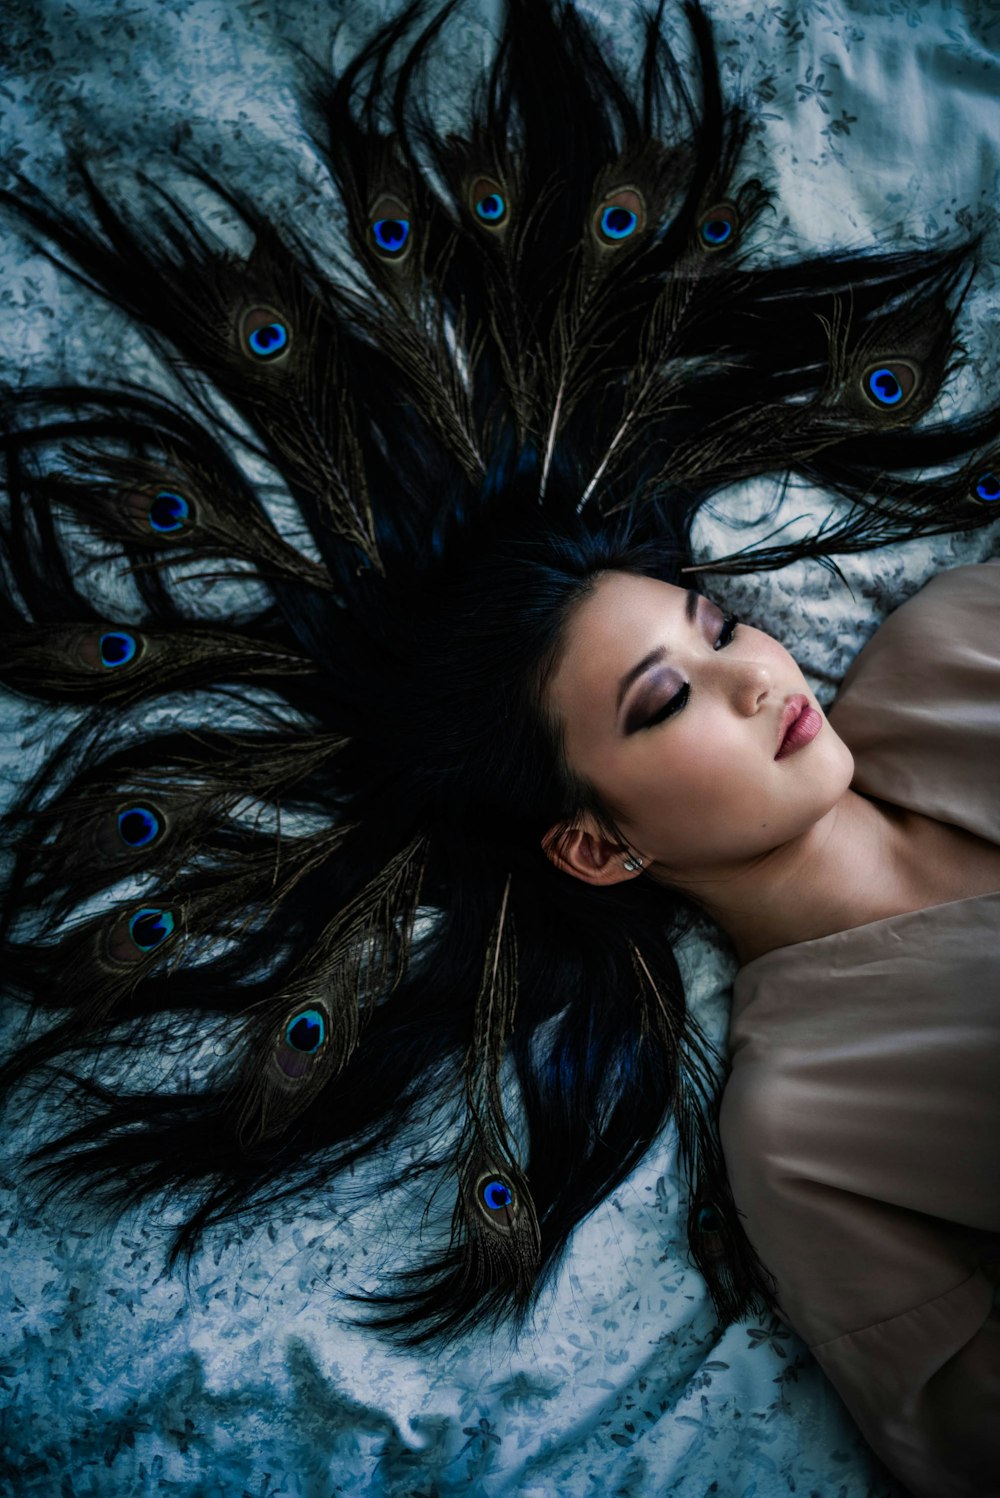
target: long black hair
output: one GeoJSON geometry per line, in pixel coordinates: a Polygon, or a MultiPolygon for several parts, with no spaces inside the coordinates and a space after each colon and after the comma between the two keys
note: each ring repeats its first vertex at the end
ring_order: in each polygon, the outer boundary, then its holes
{"type": "Polygon", "coordinates": [[[629,1173],[670,1118],[677,1123],[689,1180],[688,1240],[723,1321],[760,1307],[771,1286],[743,1233],[726,1181],[713,1118],[722,1065],[688,1013],[674,948],[695,919],[691,903],[641,879],[600,891],[570,880],[547,861],[540,840],[552,823],[607,809],[567,769],[540,699],[570,613],[603,570],[626,569],[680,583],[691,573],[690,525],[706,498],[740,477],[798,471],[851,501],[842,525],[796,544],[718,560],[715,571],[751,571],[990,522],[1000,406],[941,422],[932,407],[957,358],[954,319],[975,265],[976,243],[923,253],[833,253],[762,268],[750,262],[769,210],[765,174],[743,169],[749,118],[722,97],[709,23],[687,3],[697,76],[689,82],[650,16],[637,78],[618,76],[582,17],[562,0],[508,0],[496,54],[460,137],[435,131],[420,71],[454,6],[423,19],[414,5],[375,35],[337,80],[303,63],[303,111],[346,215],[345,239],[333,261],[194,161],[188,169],[253,237],[252,253],[237,256],[146,170],[126,201],[74,158],[85,208],[59,207],[25,180],[0,200],[61,265],[135,318],[177,380],[172,398],[120,381],[4,392],[3,681],[16,692],[77,711],[72,730],[48,755],[4,821],[12,859],[2,923],[4,977],[15,998],[50,1020],[6,1061],[0,1082],[25,1094],[62,1086],[58,1129],[32,1157],[50,1187],[85,1190],[113,1209],[182,1186],[192,1206],[172,1241],[172,1263],[225,1215],[297,1193],[389,1148],[430,1099],[458,1099],[461,1126],[437,1159],[456,1190],[451,1239],[374,1296],[375,1324],[408,1343],[448,1337],[483,1321],[522,1323],[578,1223],[629,1173]],[[213,1057],[202,1083],[152,1076],[149,1046],[213,1057]],[[109,557],[123,560],[134,591],[127,606],[101,591],[109,557]],[[222,574],[241,602],[238,621],[220,617],[209,583],[222,574]]]}

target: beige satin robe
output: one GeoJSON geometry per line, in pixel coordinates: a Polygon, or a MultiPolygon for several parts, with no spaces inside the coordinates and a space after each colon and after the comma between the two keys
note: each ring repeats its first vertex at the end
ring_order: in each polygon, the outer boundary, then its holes
{"type": "MultiPolygon", "coordinates": [[[[1000,1310],[994,1309],[995,1262],[1000,1256],[1000,891],[889,918],[766,953],[737,973],[729,1038],[732,1071],[722,1100],[721,1135],[734,1195],[751,1242],[777,1281],[780,1312],[807,1342],[881,1460],[920,1498],[996,1498],[1000,1493],[1000,1310]]],[[[827,718],[855,756],[854,790],[970,830],[1000,845],[1000,560],[940,572],[884,622],[853,663],[827,718]]]]}

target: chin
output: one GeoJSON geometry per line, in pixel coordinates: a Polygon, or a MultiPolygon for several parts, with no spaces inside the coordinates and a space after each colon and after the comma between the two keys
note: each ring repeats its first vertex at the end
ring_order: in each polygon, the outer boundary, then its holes
{"type": "Polygon", "coordinates": [[[836,742],[839,748],[845,766],[844,773],[844,790],[848,789],[853,781],[855,773],[855,758],[843,740],[838,738],[836,742]]]}

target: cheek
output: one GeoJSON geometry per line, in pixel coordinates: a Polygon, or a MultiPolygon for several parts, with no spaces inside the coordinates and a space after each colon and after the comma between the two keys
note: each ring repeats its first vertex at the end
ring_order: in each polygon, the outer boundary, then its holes
{"type": "Polygon", "coordinates": [[[741,754],[732,743],[676,734],[667,748],[664,736],[652,737],[628,763],[606,764],[597,784],[608,804],[616,808],[621,826],[653,833],[658,829],[671,828],[674,835],[685,838],[694,832],[713,837],[715,827],[731,829],[751,815],[754,804],[767,799],[767,763],[755,764],[744,746],[741,754]]]}
{"type": "Polygon", "coordinates": [[[661,753],[619,775],[617,788],[607,785],[607,800],[618,807],[621,827],[654,857],[667,864],[716,858],[752,857],[776,843],[802,834],[830,810],[851,783],[854,762],[846,746],[825,723],[821,734],[830,734],[826,744],[810,746],[796,762],[776,764],[764,745],[714,739],[672,744],[670,755],[661,753]],[[810,764],[804,760],[815,746],[810,764]]]}

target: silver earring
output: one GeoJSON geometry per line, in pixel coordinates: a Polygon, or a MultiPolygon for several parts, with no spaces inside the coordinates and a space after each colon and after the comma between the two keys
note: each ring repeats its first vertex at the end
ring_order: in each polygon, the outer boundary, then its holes
{"type": "Polygon", "coordinates": [[[643,861],[641,857],[629,855],[623,861],[623,866],[626,871],[633,872],[643,869],[643,861]]]}

